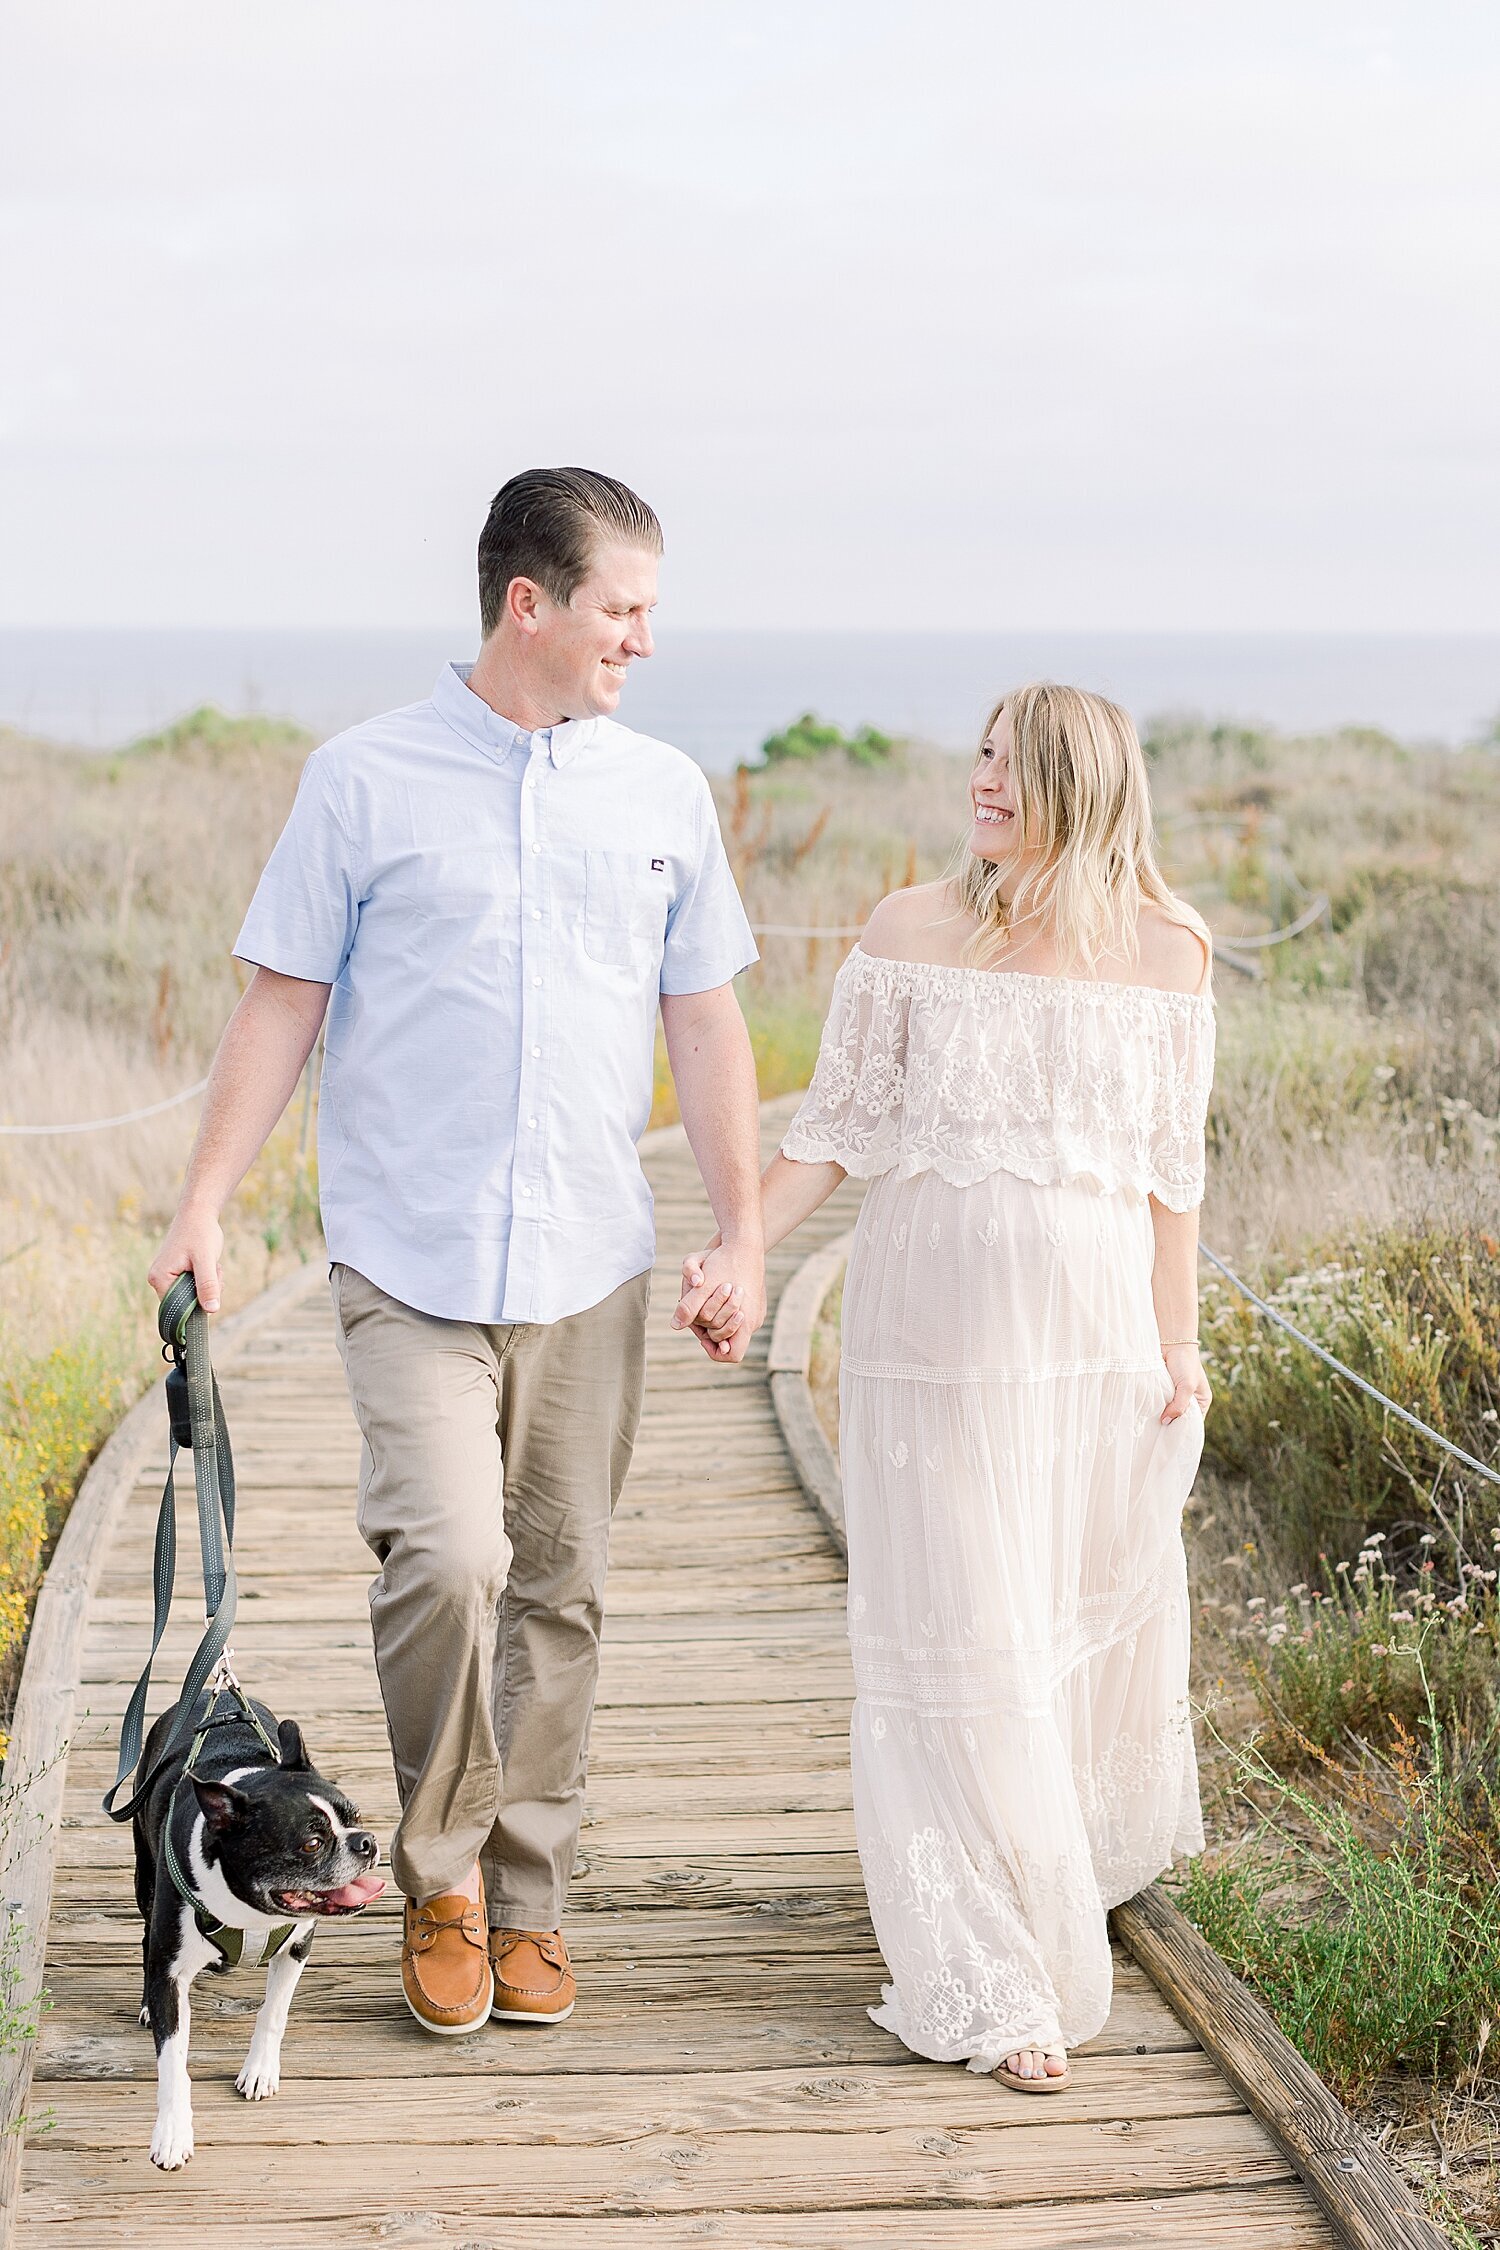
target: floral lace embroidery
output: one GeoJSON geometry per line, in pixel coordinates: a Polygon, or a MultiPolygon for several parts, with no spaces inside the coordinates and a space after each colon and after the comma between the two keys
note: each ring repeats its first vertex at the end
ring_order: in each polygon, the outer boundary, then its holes
{"type": "Polygon", "coordinates": [[[980,1866],[948,1832],[930,1825],[912,1834],[900,1856],[884,1836],[861,1843],[861,1860],[872,1911],[896,1984],[884,1988],[884,2007],[869,2012],[919,2052],[947,2060],[993,2054],[988,2069],[1018,2043],[1057,2044],[1059,2037],[1057,2001],[1043,1972],[1026,1958],[1033,1951],[1022,1939],[1020,1894],[994,1847],[988,1846],[980,1866]],[[1012,1929],[1020,1943],[1000,1951],[983,1943],[975,1923],[1012,1929]],[[898,1946],[888,1932],[900,1932],[898,1946]]]}
{"type": "Polygon", "coordinates": [[[1173,1706],[1149,1740],[1123,1734],[1114,1737],[1092,1767],[1074,1767],[1074,1781],[1091,1840],[1094,1864],[1106,1905],[1134,1896],[1159,1875],[1175,1854],[1200,1850],[1203,1840],[1190,1709],[1185,1697],[1173,1706]]]}
{"type": "MultiPolygon", "coordinates": [[[[1006,1853],[988,1838],[973,1852],[946,1829],[931,1823],[909,1833],[902,1847],[884,1832],[860,1838],[861,1863],[876,1930],[894,1979],[872,2017],[922,2054],[988,2071],[1019,2045],[1067,2043],[1106,2020],[1112,1979],[1103,1918],[1106,1908],[1146,1887],[1180,1852],[1200,1848],[1189,1710],[1183,1701],[1148,1741],[1118,1735],[1094,1767],[1074,1766],[1073,1779],[1090,1834],[1090,1851],[1065,1850],[1048,1858],[1017,1847],[1006,1853]],[[1050,1941],[1046,1968],[1034,1932],[1045,1918],[1050,1941]]],[[[870,1731],[877,1741],[885,1735],[877,1714],[870,1731]]]]}
{"type": "Polygon", "coordinates": [[[812,1084],[782,1144],[786,1155],[803,1162],[835,1161],[859,1177],[930,1170],[959,1187],[1004,1170],[1039,1185],[1089,1178],[1103,1191],[1151,1194],[1175,1210],[1192,1209],[1203,1197],[1205,1120],[1213,1066],[1214,1018],[1210,999],[1143,987],[888,960],[854,948],[839,973],[812,1084]]]}

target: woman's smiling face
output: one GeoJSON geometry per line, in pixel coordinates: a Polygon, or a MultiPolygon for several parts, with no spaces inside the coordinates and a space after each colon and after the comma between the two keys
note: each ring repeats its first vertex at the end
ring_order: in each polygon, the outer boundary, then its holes
{"type": "Polygon", "coordinates": [[[1009,714],[1002,709],[986,736],[970,778],[972,822],[969,844],[975,855],[995,862],[1013,857],[1018,839],[1017,810],[1010,786],[1011,732],[1009,714]]]}

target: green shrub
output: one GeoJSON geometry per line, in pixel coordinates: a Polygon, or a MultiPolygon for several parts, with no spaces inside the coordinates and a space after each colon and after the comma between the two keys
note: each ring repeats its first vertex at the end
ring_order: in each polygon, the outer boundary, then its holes
{"type": "Polygon", "coordinates": [[[1277,740],[1265,731],[1227,723],[1209,724],[1193,715],[1165,715],[1154,717],[1147,724],[1141,743],[1147,760],[1154,764],[1179,756],[1184,762],[1194,752],[1204,759],[1215,779],[1225,767],[1232,773],[1246,769],[1261,770],[1270,765],[1277,740]]]}
{"type": "Polygon", "coordinates": [[[138,738],[113,756],[104,770],[117,769],[117,761],[157,757],[215,763],[249,759],[255,762],[271,751],[305,756],[314,739],[293,722],[263,717],[232,717],[207,704],[187,714],[161,730],[138,738]]]}
{"type": "Polygon", "coordinates": [[[1247,1667],[1268,1725],[1261,1741],[1272,1761],[1285,1768],[1346,1747],[1351,1737],[1378,1745],[1420,1729],[1430,1707],[1455,1740],[1484,1741],[1493,1733],[1500,1680],[1500,1616],[1493,1553],[1487,1565],[1461,1559],[1449,1576],[1434,1562],[1435,1534],[1422,1535],[1423,1558],[1404,1587],[1384,1561],[1384,1534],[1375,1533],[1352,1564],[1323,1565],[1323,1586],[1295,1585],[1285,1602],[1271,1607],[1257,1597],[1248,1606],[1247,1667]]]}
{"type": "MultiPolygon", "coordinates": [[[[1207,1458],[1221,1470],[1248,1480],[1266,1515],[1278,1525],[1291,1566],[1315,1579],[1321,1556],[1350,1550],[1371,1530],[1399,1536],[1409,1548],[1420,1531],[1454,1522],[1462,1549],[1465,1511],[1489,1503],[1493,1490],[1320,1364],[1301,1345],[1264,1320],[1228,1283],[1205,1284],[1201,1328],[1217,1395],[1207,1426],[1207,1458]]],[[[1473,1231],[1413,1234],[1392,1231],[1334,1248],[1264,1291],[1268,1302],[1377,1388],[1485,1462],[1500,1463],[1500,1262],[1494,1238],[1473,1231]]]]}
{"type": "Polygon", "coordinates": [[[1182,1906],[1231,1967],[1256,1987],[1293,2043],[1345,2099],[1358,2100],[1382,2076],[1397,2069],[1450,2079],[1476,2067],[1500,2010],[1500,1893],[1491,1836],[1480,1832],[1445,1759],[1440,1723],[1430,1706],[1419,1738],[1399,1732],[1393,1755],[1350,1772],[1323,1764],[1320,1788],[1291,1781],[1277,1772],[1258,1746],[1225,1746],[1240,1792],[1264,1824],[1224,1857],[1195,1862],[1181,1894],[1182,1906]]]}
{"type": "Polygon", "coordinates": [[[46,1542],[88,1459],[117,1418],[141,1369],[140,1339],[133,1328],[122,1325],[118,1332],[93,1331],[37,1357],[14,1359],[0,1383],[0,1664],[10,1657],[23,1636],[46,1542]]]}
{"type": "Polygon", "coordinates": [[[761,747],[766,764],[818,759],[838,750],[856,764],[870,766],[882,764],[891,758],[894,748],[893,739],[867,725],[848,737],[837,726],[821,721],[812,712],[806,712],[785,730],[766,739],[761,747]]]}

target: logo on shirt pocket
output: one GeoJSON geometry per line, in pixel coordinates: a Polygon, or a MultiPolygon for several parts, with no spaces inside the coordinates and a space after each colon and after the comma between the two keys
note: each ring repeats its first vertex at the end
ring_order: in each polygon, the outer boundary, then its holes
{"type": "Polygon", "coordinates": [[[667,900],[664,859],[651,859],[647,868],[645,855],[633,852],[586,850],[583,946],[588,958],[600,964],[645,970],[660,962],[665,933],[667,900]]]}

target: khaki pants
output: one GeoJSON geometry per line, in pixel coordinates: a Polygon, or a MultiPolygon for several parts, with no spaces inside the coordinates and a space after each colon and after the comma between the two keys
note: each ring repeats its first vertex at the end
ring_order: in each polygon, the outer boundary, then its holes
{"type": "Polygon", "coordinates": [[[347,1266],[333,1267],[332,1284],[341,1351],[363,1441],[358,1528],[382,1566],[370,1594],[375,1655],[403,1811],[390,1852],[393,1873],[404,1894],[418,1899],[458,1888],[477,1857],[483,1872],[491,1926],[559,1927],[581,1825],[587,1744],[596,1684],[610,1520],[628,1468],[642,1405],[648,1274],[636,1276],[595,1307],[552,1324],[479,1325],[433,1318],[408,1307],[347,1266]]]}

